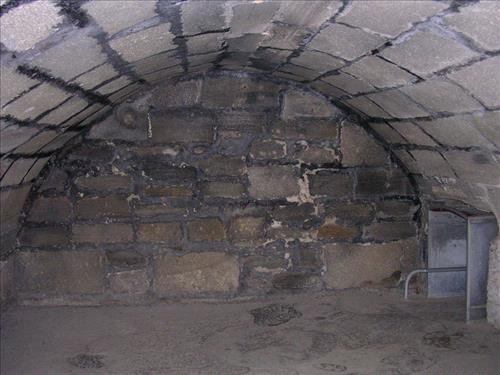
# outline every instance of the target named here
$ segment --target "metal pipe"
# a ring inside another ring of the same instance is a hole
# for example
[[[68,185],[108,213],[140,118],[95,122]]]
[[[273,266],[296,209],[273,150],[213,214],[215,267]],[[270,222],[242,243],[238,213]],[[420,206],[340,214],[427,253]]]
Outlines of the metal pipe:
[[[418,269],[411,271],[407,276],[405,283],[404,299],[408,299],[408,295],[409,283],[412,277],[417,274],[420,273],[432,273],[447,272],[451,272],[466,271],[468,267],[464,266],[462,267],[450,267],[436,268]]]

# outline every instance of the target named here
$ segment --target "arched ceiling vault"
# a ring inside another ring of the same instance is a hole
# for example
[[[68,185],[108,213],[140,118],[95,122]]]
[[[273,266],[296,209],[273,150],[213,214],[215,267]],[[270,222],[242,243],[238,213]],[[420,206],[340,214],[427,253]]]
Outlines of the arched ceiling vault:
[[[22,196],[52,154],[130,96],[164,82],[192,75],[221,70],[254,72],[263,76],[299,82],[329,97],[336,105],[358,115],[369,129],[392,150],[418,182],[424,195],[466,202],[482,209],[498,211],[500,204],[500,110],[500,4],[493,1],[233,1],[96,1],[74,0],[46,1],[0,0],[1,10],[1,155],[0,184],[3,200],[15,205],[15,196]]]

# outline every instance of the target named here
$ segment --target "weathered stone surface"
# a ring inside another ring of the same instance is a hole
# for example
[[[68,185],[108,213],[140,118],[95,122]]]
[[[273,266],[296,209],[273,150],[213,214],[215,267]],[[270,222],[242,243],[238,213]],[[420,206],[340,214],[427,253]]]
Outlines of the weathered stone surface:
[[[77,201],[75,209],[75,216],[80,219],[91,219],[103,217],[123,217],[129,215],[129,207],[127,199],[125,196],[109,196],[107,197],[86,197]]]
[[[62,104],[57,108],[46,115],[39,120],[40,123],[52,125],[59,125],[66,121],[72,116],[87,107],[89,104],[88,102],[76,96],[74,96]]]
[[[352,240],[357,237],[360,233],[359,229],[355,227],[349,227],[333,223],[326,223],[320,227],[318,231],[318,239],[339,240]]]
[[[191,220],[187,224],[188,239],[192,241],[221,241],[225,240],[226,236],[224,225],[219,219],[215,218],[201,218],[203,219]]]
[[[196,180],[197,172],[195,168],[186,166],[187,167],[174,167],[167,161],[159,159],[154,159],[150,158],[144,161],[144,172],[149,178],[165,181],[179,182],[186,181],[192,181]]]
[[[414,224],[409,222],[378,222],[370,225],[364,228],[363,234],[363,238],[369,240],[382,241],[384,242],[405,239],[416,235],[416,228]]]
[[[30,183],[22,186],[1,191],[0,194],[0,217],[2,234],[8,232],[17,228],[19,217],[31,187]]]
[[[259,217],[241,216],[233,219],[230,224],[229,229],[229,236],[232,242],[242,242],[263,239],[264,235],[264,226],[266,221],[265,217]]]
[[[308,145],[303,148],[295,152],[294,157],[302,162],[312,164],[316,164],[335,163],[339,161],[339,156],[338,152],[334,149],[323,146],[316,146]]]
[[[151,185],[144,188],[144,194],[148,196],[159,197],[192,197],[193,193],[192,189],[188,187],[180,185]]]
[[[125,243],[133,240],[133,233],[132,226],[128,224],[75,224],[72,228],[72,241],[76,243]]]
[[[174,85],[161,86],[155,90],[155,93],[152,99],[153,105],[157,108],[164,108],[197,105],[200,101],[202,81],[200,80],[190,80],[188,81],[180,82]]]
[[[43,40],[55,32],[58,25],[63,22],[63,16],[59,13],[59,9],[52,2],[36,2],[32,3],[28,3],[18,7],[3,15],[0,35],[1,35],[0,41],[10,50],[21,51],[27,50],[32,48],[39,42]]]
[[[371,128],[377,133],[383,137],[385,141],[392,144],[397,143],[406,143],[406,141],[402,135],[398,133],[395,129],[388,124],[386,123],[370,123]]]
[[[479,130],[484,137],[500,148],[500,129],[497,125],[500,121],[500,111],[494,111],[473,115],[471,121],[477,130]]]
[[[378,105],[385,111],[392,116],[382,116],[382,117],[387,118],[393,117],[400,118],[411,118],[415,117],[428,116],[428,112],[424,110],[397,89],[367,95],[366,97]]]
[[[357,174],[357,181],[355,193],[357,197],[367,197],[375,195],[410,195],[414,194],[407,176],[398,170],[390,171],[380,170],[360,169]]]
[[[111,35],[123,29],[127,28],[147,19],[155,16],[156,1],[150,1],[139,2],[129,1],[97,1],[84,4],[83,8],[89,13],[105,32]]]
[[[18,96],[22,93],[28,91],[32,87],[38,84],[38,82],[23,75],[15,73],[15,69],[3,66],[0,66],[0,75],[3,77],[0,81],[0,107],[4,106],[13,99]]]
[[[111,64],[106,63],[76,77],[73,81],[83,88],[89,90],[114,77],[118,77],[119,73],[115,70]]]
[[[333,244],[325,245],[324,250],[327,267],[327,271],[325,275],[325,281],[328,288],[337,289],[342,289],[380,283],[383,280],[390,277],[396,272],[400,271],[405,272],[414,267],[417,259],[418,247],[418,243],[414,240],[406,240],[385,244],[368,244],[364,245],[346,244]]]
[[[483,152],[452,151],[448,151],[444,155],[446,159],[458,176],[464,178],[467,182],[475,183],[480,182],[484,184],[489,184],[495,186],[499,186],[500,182],[500,162],[495,157]]]
[[[52,198],[38,198],[33,204],[29,212],[28,219],[29,221],[38,222],[47,222],[54,223],[67,221],[71,219],[72,210],[70,200],[66,197],[56,197]]]
[[[291,167],[285,166],[268,166],[266,167],[252,167],[248,168],[248,177],[250,182],[249,193],[252,198],[259,199],[275,199],[284,198],[297,195],[299,192],[298,178],[294,176],[294,171]]]
[[[312,195],[322,195],[336,198],[351,197],[353,192],[353,181],[350,175],[343,173],[334,173],[320,172],[316,174],[308,176],[309,182],[309,190]]]
[[[72,251],[50,252],[38,251],[40,252],[22,252],[18,255],[18,259],[20,284],[20,292],[28,294],[37,293],[41,293],[51,295],[80,294],[93,294],[102,293],[104,288],[104,260],[102,254],[98,251]]]
[[[400,135],[405,138],[399,143],[407,144],[412,144],[428,146],[436,146],[436,142],[425,133],[419,126],[414,123],[406,121],[401,121],[399,122],[391,122],[390,124],[393,129],[397,131]]]
[[[115,79],[110,82],[103,85],[95,89],[98,93],[106,96],[119,90],[130,84],[132,81],[126,77],[125,76],[121,76],[121,77]]]
[[[110,46],[115,50],[126,60],[130,62],[133,62],[152,55],[175,48],[173,41],[173,36],[170,31],[170,23],[164,23],[120,38],[110,40]]]
[[[400,90],[416,102],[422,105],[426,108],[434,112],[451,112],[455,113],[466,112],[470,112],[475,110],[482,109],[482,106],[474,99],[457,86],[446,81],[431,80],[419,83],[415,85],[404,87]],[[499,75],[499,82],[500,84],[500,72]]]
[[[237,176],[241,175],[245,172],[246,168],[245,161],[240,158],[227,157],[221,156],[214,156],[214,157],[200,161],[199,166],[207,176],[217,176],[221,175],[230,176]]]
[[[454,173],[450,166],[439,152],[427,150],[412,150],[411,154],[416,161],[417,162],[420,173],[428,176],[455,177]]]
[[[341,59],[337,59],[327,54],[317,51],[311,51],[307,50],[302,52],[299,56],[291,59],[291,63],[296,64],[294,65],[302,66],[315,71],[320,74],[324,73],[328,71],[337,69],[343,66],[344,64]]]
[[[301,120],[281,122],[276,125],[272,130],[274,136],[281,138],[301,140],[314,140],[323,141],[328,140],[333,141],[337,139],[339,126],[338,126],[337,122],[331,120],[317,119],[302,119]]]
[[[180,224],[177,222],[170,222],[166,223],[157,223],[139,224],[137,231],[137,237],[138,241],[143,242],[156,242],[165,243],[170,245],[175,246],[179,245],[182,239],[182,230]]]
[[[55,107],[71,96],[70,94],[46,83],[44,83],[34,88],[14,101],[2,108],[2,114],[10,115],[18,119],[23,120],[34,119],[50,109]]]
[[[320,285],[321,281],[320,278],[316,275],[303,272],[284,272],[275,275],[272,280],[272,284],[275,289],[280,290],[287,290],[310,289],[318,289],[322,286]]]
[[[21,154],[26,154],[30,155],[37,152],[41,152],[46,147],[50,147],[51,142],[55,142],[55,140],[61,135],[55,131],[42,131],[22,145],[17,148],[14,152]]]
[[[351,124],[346,124],[342,127],[341,136],[342,165],[348,167],[364,165],[368,165],[372,166],[377,165],[383,165],[387,160],[387,154],[381,145],[377,144],[373,138],[368,135],[366,131],[357,125]]]
[[[414,214],[418,207],[413,201],[390,200],[387,200],[376,203],[376,216],[380,218],[408,217]]]
[[[10,256],[5,260],[0,261],[0,301],[3,309],[7,303],[12,301],[15,297],[16,293],[16,289],[14,281],[14,271],[15,273],[14,264],[14,256]]]
[[[267,28],[270,21],[280,6],[278,3],[270,2],[264,2],[260,3],[229,3],[228,6],[232,8],[233,16],[230,23],[231,35],[233,37],[251,33],[256,34],[264,32]]]
[[[338,56],[347,60],[352,60],[359,57],[384,43],[385,39],[377,35],[367,33],[361,30],[350,28],[346,26],[338,24],[331,24],[322,30],[307,46],[311,49],[328,53],[334,56]]]
[[[204,293],[236,293],[239,283],[239,267],[235,257],[222,253],[208,252],[203,253],[191,253],[179,257],[167,255],[162,255],[155,258],[154,263],[155,274],[153,282],[154,292],[161,296],[174,295],[188,295]]]
[[[209,117],[200,115],[198,116],[187,117],[183,114],[169,114],[167,115],[158,115],[152,116],[151,122],[152,126],[152,138],[154,143],[171,143],[180,142],[184,143],[191,142],[201,142],[212,143],[214,134],[213,131],[213,120]]]
[[[326,82],[350,94],[355,94],[374,91],[376,89],[366,82],[362,80],[347,74],[341,72],[337,74],[322,77],[322,81]]]
[[[258,134],[262,131],[264,126],[266,122],[266,118],[264,114],[245,111],[224,111],[217,114],[217,120],[219,129],[226,131],[238,131],[244,133]]]
[[[244,185],[240,183],[224,182],[219,182],[215,181],[213,182],[206,182],[202,184],[200,189],[204,197],[209,198],[222,198],[235,199],[242,198],[246,193],[246,189]]]
[[[111,292],[121,294],[143,294],[147,292],[149,288],[149,279],[146,270],[142,269],[137,269],[133,270],[130,270],[114,272],[108,274]]]
[[[259,139],[252,142],[249,156],[255,159],[279,159],[283,158],[286,154],[286,143],[277,140],[267,139]]]
[[[279,206],[274,209],[272,213],[272,218],[275,220],[286,223],[293,222],[303,222],[307,220],[312,218],[315,214],[315,206],[310,203],[303,203],[305,204],[295,205]]]
[[[4,131],[2,128],[2,135],[0,138],[0,152],[5,153],[9,152],[26,142],[36,134],[38,133],[38,129],[25,127],[21,127],[14,125],[7,127]]]
[[[487,291],[487,305],[488,321],[493,324],[496,328],[500,328],[500,239],[498,237],[490,243],[490,249]]]
[[[224,6],[223,2],[205,1],[197,2],[189,2],[181,4],[181,17],[184,34],[191,35],[225,28]]]
[[[497,89],[500,85],[500,57],[492,57],[459,70],[448,75],[449,78],[458,83],[465,88],[486,106],[489,108],[498,107],[500,104],[500,100]]]
[[[417,74],[426,75],[440,70],[452,65],[463,63],[475,56],[475,53],[454,40],[430,31],[419,31],[401,43],[386,49],[381,53],[383,57]]]
[[[491,51],[500,49],[500,37],[496,29],[496,25],[500,24],[500,10],[495,2],[485,1],[461,8],[459,12],[452,13],[445,16],[445,22],[454,29],[464,34],[475,41],[480,47]]]
[[[344,104],[348,106],[361,113],[371,117],[380,118],[388,118],[392,117],[383,109],[377,104],[373,101],[364,96],[360,96],[358,97],[344,100]]]
[[[380,88],[393,87],[410,83],[416,80],[415,76],[408,73],[394,65],[375,56],[367,56],[350,66],[341,70],[365,81],[371,85]]]
[[[286,24],[305,26],[313,28],[317,28],[321,26],[323,22],[333,16],[340,8],[342,4],[341,1],[317,2],[312,3],[308,1],[294,1],[282,5],[274,18]]]
[[[166,215],[170,215],[179,216],[177,215],[185,216],[188,214],[188,210],[185,208],[177,207],[173,207],[163,204],[160,205],[156,204],[150,205],[142,205],[134,208],[134,212],[138,217],[142,218],[162,216]]]
[[[21,246],[35,247],[52,246],[67,245],[69,242],[70,234],[66,228],[59,226],[55,226],[53,227],[48,227],[24,228],[21,233],[19,239]]]
[[[477,129],[475,128],[472,116],[465,115],[461,115],[427,121],[419,121],[418,123],[423,130],[430,135],[440,143],[446,145],[465,147],[478,146],[489,147],[493,144],[485,139]]]
[[[85,160],[111,162],[114,156],[114,149],[109,145],[99,145],[85,144],[81,144],[73,150],[74,151],[67,156],[70,160],[77,160],[81,159]]]
[[[2,177],[0,181],[0,186],[4,187],[5,186],[9,186],[16,185],[21,183],[28,172],[32,167],[36,161],[36,159],[28,158],[30,159],[25,159],[21,158],[14,161],[10,167],[6,171]]]
[[[284,96],[284,101],[282,114],[282,118],[287,119],[291,119],[299,117],[332,117],[339,113],[327,100],[318,96],[310,95],[296,91],[289,91]]]
[[[366,224],[372,221],[374,214],[374,209],[371,204],[365,203],[340,202],[338,203],[330,203],[325,205],[325,214],[329,217],[334,218],[336,222],[351,224]]]
[[[144,268],[146,265],[146,258],[141,254],[137,252],[129,250],[123,250],[119,251],[110,251],[106,252],[106,257],[109,264],[114,270],[127,270],[140,268]]]
[[[79,189],[88,190],[107,191],[112,190],[116,190],[131,191],[133,187],[133,182],[130,176],[112,175],[102,175],[101,176],[89,177],[85,176],[79,177],[75,179],[75,184]]]

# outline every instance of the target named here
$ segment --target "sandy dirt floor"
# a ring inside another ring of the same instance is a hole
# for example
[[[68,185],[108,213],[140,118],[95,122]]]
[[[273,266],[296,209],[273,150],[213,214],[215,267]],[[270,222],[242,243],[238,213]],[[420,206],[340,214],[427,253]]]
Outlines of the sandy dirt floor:
[[[236,375],[240,374],[263,375],[391,374],[500,374],[500,332],[483,321],[470,324],[464,323],[464,300],[432,301],[420,298],[406,302],[402,300],[400,291],[377,291],[357,290],[338,293],[322,293],[267,297],[250,301],[162,303],[149,306],[50,307],[13,307],[1,315],[1,374],[123,374]]]

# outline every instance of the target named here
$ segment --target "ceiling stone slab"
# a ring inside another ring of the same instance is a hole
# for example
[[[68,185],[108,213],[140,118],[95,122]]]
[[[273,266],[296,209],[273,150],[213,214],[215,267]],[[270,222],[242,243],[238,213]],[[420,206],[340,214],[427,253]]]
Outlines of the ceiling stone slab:
[[[402,121],[400,122],[390,122],[390,124],[398,133],[404,137],[406,141],[402,143],[427,146],[437,146],[436,142],[425,133],[420,127],[415,124],[411,122]]]
[[[378,93],[366,95],[368,98],[377,104],[388,113],[390,114],[389,118],[392,116],[398,118],[405,118],[424,117],[429,115],[429,113],[423,109],[398,90],[393,89]],[[386,115],[384,118],[388,118]]]
[[[31,79],[23,75],[16,73],[14,68],[10,68],[2,66],[0,69],[0,107],[4,106],[10,101],[24,92],[28,91],[31,88],[39,84],[39,82]]]

